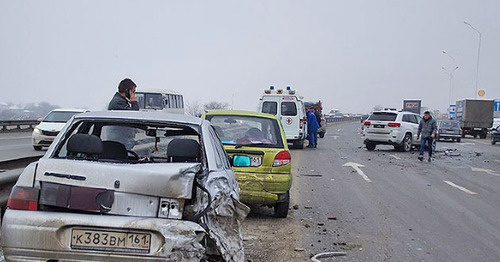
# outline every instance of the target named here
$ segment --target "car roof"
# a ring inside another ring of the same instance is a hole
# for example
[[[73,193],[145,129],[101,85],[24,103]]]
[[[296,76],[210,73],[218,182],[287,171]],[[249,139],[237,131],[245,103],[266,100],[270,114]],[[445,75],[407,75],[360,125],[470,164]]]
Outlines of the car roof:
[[[405,111],[401,111],[385,110],[379,110],[381,111],[376,111],[372,112],[372,114],[375,113],[391,113],[396,114],[405,113],[409,114],[420,115],[413,112]]]
[[[102,119],[114,119],[141,120],[153,122],[173,122],[189,124],[196,125],[201,125],[203,121],[201,118],[180,114],[152,111],[145,111],[123,110],[114,110],[109,111],[102,111],[88,112],[76,115],[75,114],[75,119],[93,119],[97,120]]]
[[[66,109],[60,108],[62,109],[55,109],[51,111],[53,112],[86,112],[90,110],[86,109]]]
[[[277,119],[277,117],[271,114],[261,113],[253,111],[235,110],[210,110],[204,115],[225,115],[244,116],[250,116],[268,118],[273,119]]]

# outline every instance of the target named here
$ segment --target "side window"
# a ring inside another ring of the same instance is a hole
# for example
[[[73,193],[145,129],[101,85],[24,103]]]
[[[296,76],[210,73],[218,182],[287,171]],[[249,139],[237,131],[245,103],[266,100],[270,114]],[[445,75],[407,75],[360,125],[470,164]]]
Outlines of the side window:
[[[419,124],[419,122],[416,115],[409,115],[410,119],[410,123],[411,122],[415,124]]]
[[[411,122],[410,117],[411,116],[406,114],[404,115],[403,116],[402,121],[405,122]]]
[[[416,120],[416,124],[419,124],[421,122],[422,118],[420,115],[414,115],[414,116]]]
[[[297,107],[295,102],[282,102],[281,105],[281,115],[284,116],[296,116],[297,114]]]
[[[267,101],[262,103],[262,113],[266,113],[274,115],[278,114],[277,113],[277,102]]]
[[[217,168],[223,169],[230,169],[230,166],[227,154],[226,153],[215,130],[213,127],[210,127],[210,135],[212,142],[214,148],[216,152],[216,162]]]

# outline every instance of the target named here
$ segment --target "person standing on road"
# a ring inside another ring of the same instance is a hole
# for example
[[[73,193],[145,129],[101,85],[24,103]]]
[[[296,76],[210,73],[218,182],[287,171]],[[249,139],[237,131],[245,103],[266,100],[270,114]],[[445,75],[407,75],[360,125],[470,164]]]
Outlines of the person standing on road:
[[[108,106],[108,110],[139,110],[139,105],[135,94],[136,90],[136,84],[130,79],[126,78],[119,83],[118,90],[113,97],[110,102]]]
[[[318,135],[320,130],[318,129],[321,128],[322,127],[321,122],[321,114],[319,109],[315,109],[314,114],[318,123],[318,127],[319,126],[317,131],[316,131],[315,135],[315,139],[316,145],[317,147]]]
[[[427,143],[429,155],[428,161],[431,162],[432,153],[432,149],[433,139],[435,138],[437,131],[437,126],[436,122],[432,117],[429,111],[425,111],[424,114],[423,119],[420,121],[418,129],[417,138],[420,138],[420,153],[418,159],[423,162],[426,143]]]
[[[319,128],[319,125],[315,115],[312,111],[313,110],[309,110],[307,113],[308,132],[309,139],[309,143],[308,147],[311,148],[317,148],[316,133]]]
[[[137,111],[139,110],[139,106],[135,92],[136,92],[136,84],[130,79],[126,78],[119,83],[118,90],[113,97],[110,102],[108,106],[108,110],[130,110]],[[135,128],[123,126],[107,126],[103,131],[103,140],[107,140],[114,141],[121,143],[125,146],[127,150],[131,150],[135,146],[136,142],[135,140],[136,132]]]

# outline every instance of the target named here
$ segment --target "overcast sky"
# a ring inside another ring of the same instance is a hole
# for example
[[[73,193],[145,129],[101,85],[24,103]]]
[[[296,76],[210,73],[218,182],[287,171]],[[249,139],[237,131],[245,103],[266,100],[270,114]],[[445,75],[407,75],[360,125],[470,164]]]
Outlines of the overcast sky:
[[[478,34],[463,22],[467,21],[483,33],[478,86],[485,89],[487,98],[500,98],[500,0],[401,1],[350,1],[256,1],[13,1],[0,0],[0,102],[23,103],[45,101],[65,107],[104,108],[114,93],[120,80],[130,76],[140,88],[170,89],[182,93],[187,101],[205,102],[212,100],[231,102],[234,96],[234,109],[255,110],[261,93],[272,84],[278,87],[291,86],[303,95],[307,101],[322,100],[326,109],[337,108],[345,112],[368,112],[377,104],[401,108],[403,98],[419,98],[430,108],[446,110],[449,98],[449,76],[442,68],[460,67],[455,73],[453,100],[474,96],[475,89]],[[456,62],[444,54],[443,49],[452,55]]]

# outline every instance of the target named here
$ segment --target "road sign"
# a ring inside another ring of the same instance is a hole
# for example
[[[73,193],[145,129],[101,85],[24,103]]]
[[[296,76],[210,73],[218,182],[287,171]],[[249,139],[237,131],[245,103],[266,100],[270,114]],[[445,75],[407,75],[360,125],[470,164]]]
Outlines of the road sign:
[[[485,90],[482,89],[478,91],[478,95],[481,97],[485,96]]]
[[[496,101],[494,101],[494,111],[500,112],[500,100]]]

